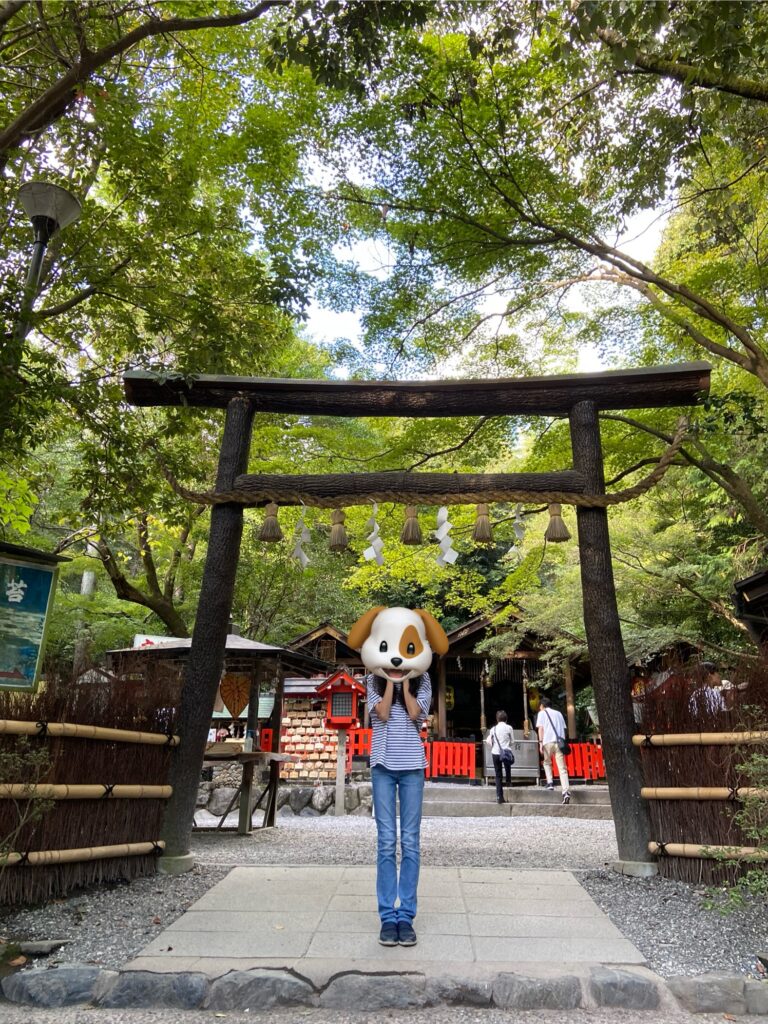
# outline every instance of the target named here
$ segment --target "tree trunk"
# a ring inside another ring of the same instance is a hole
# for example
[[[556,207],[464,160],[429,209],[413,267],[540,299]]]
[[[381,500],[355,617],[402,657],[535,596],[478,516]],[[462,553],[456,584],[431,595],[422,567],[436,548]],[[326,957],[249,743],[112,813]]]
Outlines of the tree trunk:
[[[607,509],[578,507],[577,516],[585,628],[588,643],[593,687],[600,725],[613,815],[620,858],[626,861],[652,861],[647,847],[650,831],[647,807],[641,797],[642,777],[639,754],[632,742],[634,727],[629,674],[621,631],[612,568]],[[589,493],[604,493],[605,486],[599,425],[595,404],[589,400],[575,404],[570,415],[570,424],[574,467],[585,476]]]
[[[221,505],[213,508],[207,553],[192,641],[185,672],[178,726],[181,743],[175,754],[171,774],[173,794],[166,808],[162,837],[166,840],[165,857],[185,857],[188,851],[202,764],[217,690],[223,666],[243,525],[243,508],[236,505]],[[246,468],[250,443],[253,414],[251,403],[245,398],[235,397],[228,406],[216,482],[217,489],[230,489],[236,476]]]

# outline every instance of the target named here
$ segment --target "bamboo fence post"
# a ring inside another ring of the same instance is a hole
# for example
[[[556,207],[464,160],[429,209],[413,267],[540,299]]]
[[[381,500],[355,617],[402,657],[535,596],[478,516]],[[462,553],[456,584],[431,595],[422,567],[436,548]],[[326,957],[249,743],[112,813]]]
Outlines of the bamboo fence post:
[[[162,840],[145,842],[60,850],[32,851],[24,854],[13,852],[0,856],[0,866],[9,867],[21,865],[39,866],[43,865],[85,862],[93,860],[145,855],[154,852],[161,853],[165,845]]]
[[[98,740],[160,746],[164,745],[175,747],[179,745],[181,738],[177,735],[120,729],[77,723],[37,722],[0,719],[0,734],[23,736],[60,737]]]
[[[716,745],[735,745],[768,743],[768,731],[752,731],[750,732],[700,732],[668,734],[632,735],[632,742],[634,746],[651,747]]]
[[[168,785],[94,784],[38,784],[9,783],[0,785],[0,799],[24,800],[31,799],[60,800],[121,799],[168,799],[172,793],[172,787]]]
[[[714,845],[679,843],[663,843],[652,841],[647,845],[650,852],[658,856],[666,856],[702,859],[747,860],[764,861],[768,860],[768,849],[762,849],[755,847],[734,847]]]
[[[641,792],[642,797],[649,800],[693,800],[708,801],[741,800],[748,798],[768,799],[768,789],[744,787],[745,788],[711,787],[642,787]]]

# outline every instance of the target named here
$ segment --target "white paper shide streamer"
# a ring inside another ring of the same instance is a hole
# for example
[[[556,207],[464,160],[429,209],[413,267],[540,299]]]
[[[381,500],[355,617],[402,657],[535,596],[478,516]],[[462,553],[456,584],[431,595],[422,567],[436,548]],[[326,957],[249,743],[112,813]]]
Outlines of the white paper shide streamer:
[[[513,529],[518,542],[522,541],[525,533],[525,526],[522,514],[522,506],[518,504],[515,510]]]
[[[303,545],[308,544],[311,540],[311,534],[305,523],[304,516],[306,511],[302,509],[296,532],[296,542],[291,555],[299,564],[303,572],[309,564],[310,560],[303,549]]]
[[[517,546],[521,543],[524,537],[526,528],[522,511],[522,505],[518,504],[515,509],[513,525],[513,530],[516,540],[506,553],[505,557],[516,555],[520,559],[520,553]]]
[[[378,566],[384,565],[384,558],[382,552],[384,544],[379,535],[379,528],[376,518],[378,507],[377,503],[373,501],[372,514],[366,524],[365,529],[370,531],[367,538],[371,545],[363,551],[363,557],[367,560],[375,560]]]
[[[448,509],[445,505],[439,508],[437,515],[437,528],[435,532],[435,536],[439,543],[440,553],[435,560],[439,566],[444,567],[449,564],[453,564],[458,559],[458,552],[453,548],[450,533],[452,525],[448,518]]]

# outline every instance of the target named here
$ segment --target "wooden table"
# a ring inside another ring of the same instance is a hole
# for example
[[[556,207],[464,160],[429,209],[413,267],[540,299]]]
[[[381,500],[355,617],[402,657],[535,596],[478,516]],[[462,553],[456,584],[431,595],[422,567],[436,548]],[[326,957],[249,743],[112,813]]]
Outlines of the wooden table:
[[[225,821],[239,797],[239,811],[238,834],[249,834],[253,831],[252,819],[253,811],[258,808],[266,796],[266,804],[261,828],[274,827],[275,819],[280,763],[291,762],[296,759],[291,755],[270,751],[242,751],[242,744],[230,743],[225,742],[212,744],[206,751],[203,760],[209,763],[233,762],[241,764],[243,769],[241,782],[228,806],[216,826],[217,830],[223,830]],[[256,801],[252,802],[254,768],[256,764],[269,765],[270,775],[268,783]]]

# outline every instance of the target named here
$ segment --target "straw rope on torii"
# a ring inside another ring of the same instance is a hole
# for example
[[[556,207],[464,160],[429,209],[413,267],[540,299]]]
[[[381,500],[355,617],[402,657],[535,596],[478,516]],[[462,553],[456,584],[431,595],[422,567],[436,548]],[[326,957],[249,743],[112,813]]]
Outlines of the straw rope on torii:
[[[576,472],[528,474],[470,474],[387,472],[367,474],[279,475],[243,475],[237,478],[233,489],[224,491],[196,491],[181,485],[157,452],[160,469],[172,489],[182,498],[203,505],[237,504],[254,507],[269,505],[301,505],[320,508],[336,508],[341,505],[363,505],[373,501],[448,505],[500,501],[561,503],[590,508],[605,508],[622,504],[647,492],[662,479],[682,446],[688,427],[687,418],[681,417],[671,443],[663,453],[653,471],[633,486],[608,494],[582,494],[583,478]],[[550,490],[544,486],[558,483],[563,485]],[[540,480],[541,487],[533,486]]]

